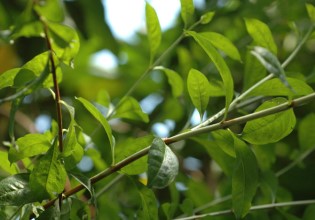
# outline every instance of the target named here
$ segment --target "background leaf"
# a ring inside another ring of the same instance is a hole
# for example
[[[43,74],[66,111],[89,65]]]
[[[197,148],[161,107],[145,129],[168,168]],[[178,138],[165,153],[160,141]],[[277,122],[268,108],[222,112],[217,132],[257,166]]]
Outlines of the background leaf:
[[[295,126],[296,120],[293,110],[291,109],[264,117],[247,122],[245,126],[241,137],[245,140],[252,144],[265,144],[277,142],[286,136],[291,133]],[[279,97],[265,102],[254,111],[258,112],[265,109],[276,106],[282,103],[286,102],[286,99]]]
[[[208,80],[202,73],[195,69],[191,69],[188,75],[187,82],[187,88],[191,99],[193,104],[197,109],[200,115],[201,120],[208,105],[209,99],[209,85]]]
[[[162,36],[161,35],[161,29],[159,21],[156,13],[154,9],[150,4],[146,2],[146,9],[145,7],[146,15],[146,24],[148,37],[150,48],[150,62],[151,64],[153,60],[160,45]]]
[[[315,137],[313,131],[315,130],[313,130],[315,122],[315,115],[314,113],[310,113],[301,120],[299,125],[298,128],[298,135],[299,145],[301,149],[305,150],[310,149],[314,149],[315,147]]]
[[[181,3],[181,16],[184,22],[186,28],[191,22],[193,17],[194,11],[194,5],[192,0],[182,0],[180,1]]]
[[[158,219],[158,215],[157,202],[153,191],[152,190],[147,188],[141,187],[142,188],[138,190],[142,203],[142,209],[139,213],[138,211],[139,217],[139,219],[152,220],[156,220]]]
[[[258,169],[257,162],[255,156],[249,147],[241,140],[234,136],[234,145],[236,153],[236,164],[234,172],[232,179],[232,204],[234,213],[237,218],[241,218],[245,217],[249,210],[258,185]]]

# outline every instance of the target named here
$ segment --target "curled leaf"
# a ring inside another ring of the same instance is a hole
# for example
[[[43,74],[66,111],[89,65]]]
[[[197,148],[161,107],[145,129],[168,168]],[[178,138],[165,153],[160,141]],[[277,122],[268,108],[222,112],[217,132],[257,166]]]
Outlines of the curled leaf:
[[[155,138],[150,148],[148,156],[148,187],[163,188],[170,184],[175,178],[178,172],[178,160],[176,156],[168,146],[164,142],[161,138]]]

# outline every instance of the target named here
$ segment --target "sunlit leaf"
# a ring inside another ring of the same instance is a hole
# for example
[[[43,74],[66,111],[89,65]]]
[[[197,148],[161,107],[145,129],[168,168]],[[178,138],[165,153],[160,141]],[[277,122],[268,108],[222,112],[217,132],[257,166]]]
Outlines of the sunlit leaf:
[[[273,54],[277,54],[277,47],[275,43],[271,32],[268,26],[264,23],[256,19],[254,19],[246,18],[245,21],[246,27],[248,32],[253,39],[255,43],[256,44],[262,47],[266,48],[272,52]]]
[[[163,188],[170,184],[175,178],[178,172],[178,160],[176,156],[169,147],[165,144],[163,140],[159,138],[155,138],[153,141],[148,154],[148,182],[147,186],[155,188]]]
[[[274,114],[257,119],[247,122],[245,126],[242,134],[242,138],[252,144],[265,144],[272,143],[276,142],[280,140],[291,133],[295,126],[296,120],[293,110],[290,109],[283,112],[276,113]],[[286,99],[279,97],[265,102],[254,111],[257,112],[273,107],[286,102]]]
[[[38,163],[35,166],[30,176],[30,186],[33,191],[37,193],[35,194],[42,199],[49,198],[53,198],[55,197],[64,190],[66,179],[67,174],[64,165],[59,157],[60,153],[55,140],[55,142],[48,151],[46,155],[39,159]]]
[[[193,104],[197,109],[200,115],[200,118],[202,118],[205,111],[208,105],[209,99],[209,86],[208,79],[202,73],[195,69],[191,69],[188,75],[187,82],[187,89]]]
[[[124,141],[119,142],[116,147],[115,158],[116,161],[120,161],[147,147],[151,144],[154,138],[153,136],[149,135],[150,136],[146,136],[138,138],[129,138]],[[131,175],[141,174],[147,170],[147,157],[145,156],[128,165],[121,169],[122,172]]]
[[[12,39],[16,39],[22,37],[43,37],[44,33],[43,28],[44,30],[44,28],[43,24],[39,21],[33,21],[28,23],[27,23],[14,29],[12,34],[11,37]]]
[[[40,2],[40,4],[35,4],[34,8],[37,12],[39,14],[47,19],[47,20],[55,22],[62,22],[64,18],[64,10],[62,10],[62,6],[60,1],[58,0],[48,0]]]
[[[315,114],[313,113],[306,115],[300,122],[298,128],[298,136],[299,144],[300,148],[304,150],[309,149],[314,149],[315,147],[315,137],[314,132],[315,118]]]
[[[107,135],[110,145],[111,152],[112,158],[112,162],[114,162],[114,144],[112,135],[112,131],[110,126],[106,119],[98,109],[92,104],[88,101],[81,97],[77,98],[84,106],[93,116],[96,120],[100,122],[104,129]]]
[[[234,45],[228,38],[218,33],[214,32],[205,32],[201,33],[198,33],[199,36],[205,39],[206,39],[214,46],[218,49],[222,51],[228,56],[233,59],[240,61],[241,61],[241,58],[237,48]]]
[[[314,5],[310,4],[306,4],[306,8],[311,21],[314,23],[315,23],[315,9]]]
[[[213,62],[217,69],[218,69],[221,76],[224,84],[226,100],[225,103],[225,117],[226,117],[229,106],[233,98],[234,91],[234,87],[233,80],[231,73],[226,63],[222,57],[214,47],[210,41],[209,40],[198,33],[191,31],[187,31],[186,33],[192,36],[197,42],[204,50]]]
[[[307,95],[313,92],[313,89],[307,84],[304,81],[297,79],[287,77],[286,79],[288,83],[292,88],[294,92],[282,83],[280,79],[276,78],[267,81],[257,87],[251,91],[248,95],[249,96],[262,96],[260,95],[267,96],[286,96],[291,97],[298,96]]]
[[[51,145],[51,143],[47,135],[43,134],[28,134],[16,140],[16,147],[11,147],[9,151],[8,160],[12,163],[25,158],[35,156],[41,154],[46,153]]]
[[[157,207],[158,207],[156,198],[155,197],[154,192],[150,189],[144,187],[138,190],[141,200],[142,204],[142,208],[140,212],[138,212],[139,218],[139,219],[152,220],[157,220],[158,218],[158,211]]]
[[[15,164],[11,164],[8,159],[8,153],[9,152],[0,150],[0,162],[1,160],[0,166],[0,170],[11,175],[16,174],[17,172],[17,168],[16,170]]]
[[[180,75],[176,72],[170,69],[163,67],[159,66],[154,69],[162,70],[166,75],[168,79],[168,83],[169,83],[172,89],[172,93],[174,97],[178,97],[183,94],[184,86],[183,80]]]
[[[131,119],[129,120],[148,122],[149,120],[149,118],[147,114],[143,112],[140,105],[136,99],[130,96],[123,98],[118,106],[114,115],[113,116],[113,117],[118,118]]]
[[[181,16],[184,22],[186,28],[191,22],[193,17],[194,11],[194,5],[193,0],[182,0],[180,1],[181,3]]]
[[[146,3],[146,9],[145,7],[146,15],[146,22],[147,32],[150,48],[150,62],[151,64],[153,60],[160,45],[162,36],[161,33],[161,29],[159,21],[156,13],[153,7],[147,2]]]
[[[38,200],[35,194],[31,189],[29,185],[29,173],[23,173],[19,174],[13,175],[1,180],[0,183],[0,206],[20,206],[25,204],[34,202]]]
[[[209,12],[208,12],[202,15],[200,19],[202,25],[203,24],[207,24],[211,22],[215,14],[215,12],[211,11]]]
[[[258,168],[256,159],[254,154],[248,146],[241,140],[234,135],[234,144],[236,155],[236,163],[235,168],[232,179],[232,204],[234,213],[237,219],[245,217],[251,207],[251,203],[256,192],[258,184]]]

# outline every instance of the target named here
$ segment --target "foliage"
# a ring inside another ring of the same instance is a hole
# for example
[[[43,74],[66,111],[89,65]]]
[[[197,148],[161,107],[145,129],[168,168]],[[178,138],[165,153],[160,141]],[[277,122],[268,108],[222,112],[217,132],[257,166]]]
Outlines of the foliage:
[[[198,219],[202,218],[227,219],[310,219],[314,216],[314,159],[315,139],[313,133],[315,121],[314,108],[314,45],[315,6],[304,1],[236,1],[205,1],[203,8],[195,8],[192,0],[180,0],[181,10],[174,28],[162,31],[157,13],[149,2],[145,2],[146,34],[138,33],[133,42],[125,42],[115,38],[106,22],[101,0],[89,1],[30,0],[26,1],[0,1],[0,219],[110,219]],[[94,66],[92,56],[105,48],[120,60],[114,69],[101,69]],[[42,116],[50,127],[41,131],[36,124]],[[161,127],[167,130],[165,136],[161,134]]]

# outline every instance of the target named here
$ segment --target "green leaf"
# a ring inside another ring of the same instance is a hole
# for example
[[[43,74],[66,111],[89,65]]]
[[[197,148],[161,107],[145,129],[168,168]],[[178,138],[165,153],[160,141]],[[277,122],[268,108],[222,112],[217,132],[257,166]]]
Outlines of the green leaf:
[[[305,210],[303,216],[303,218],[301,219],[306,220],[313,220],[313,219],[315,215],[315,204],[310,204],[312,205],[308,205]]]
[[[157,51],[159,46],[160,46],[162,36],[161,35],[161,29],[159,21],[156,13],[154,9],[150,4],[146,2],[146,9],[145,7],[146,15],[146,22],[147,32],[150,48],[150,63],[152,63]]]
[[[149,122],[149,118],[147,114],[142,111],[141,107],[136,99],[130,96],[128,96],[123,98],[118,106],[114,115],[112,116],[115,118],[121,118],[128,119],[132,120],[137,121]]]
[[[208,91],[210,97],[214,97],[225,96],[224,85],[222,81],[214,79],[215,78],[213,78],[209,80],[209,84]]]
[[[155,188],[164,188],[170,184],[175,178],[178,172],[178,160],[176,156],[172,151],[164,142],[161,138],[155,138],[153,141],[148,154],[148,182],[147,186]]]
[[[80,43],[79,38],[77,33],[74,29],[67,26],[56,23],[49,22],[48,25],[50,32],[49,32],[51,36],[50,37],[54,40],[50,41],[52,42],[52,48],[58,58],[68,65],[71,65],[71,62],[79,51]]]
[[[9,174],[12,175],[17,173],[17,169],[16,169],[15,165],[10,164],[10,162],[8,160],[8,153],[9,152],[5,151],[0,150],[0,159],[1,163],[0,164],[0,168],[1,172],[5,171],[4,172]]]
[[[253,39],[255,43],[256,44],[262,47],[266,48],[272,52],[273,54],[277,54],[277,47],[275,43],[271,32],[268,26],[264,23],[256,19],[252,19],[246,18],[245,21],[246,27],[248,32]]]
[[[169,83],[172,89],[172,93],[174,97],[178,97],[183,94],[184,86],[183,80],[180,75],[176,72],[170,69],[160,66],[157,67],[155,67],[155,69],[160,70],[162,70],[166,75],[168,79],[168,83]]]
[[[92,197],[94,196],[94,189],[91,183],[91,179],[89,177],[85,176],[80,172],[72,171],[71,171],[68,173],[72,176],[86,188],[90,194],[91,198]]]
[[[142,137],[138,138],[129,138],[125,140],[118,143],[116,147],[115,154],[116,161],[120,161],[126,158],[147,147],[151,144],[154,138],[152,135]],[[130,175],[135,175],[143,173],[147,170],[147,157],[145,156],[141,158],[126,166],[121,169],[122,172],[127,174]]]
[[[28,134],[16,140],[16,147],[11,147],[9,151],[8,160],[12,163],[25,158],[34,156],[45,153],[47,152],[51,145],[51,143],[47,135],[43,134]]]
[[[193,0],[180,0],[181,6],[181,16],[184,22],[186,28],[189,24],[190,24],[193,18],[194,10],[194,5]]]
[[[265,77],[267,73],[266,70],[262,64],[251,54],[251,50],[249,49],[246,50],[245,61],[244,63],[245,67],[243,80],[243,91],[245,91],[260,80]]]
[[[34,4],[34,8],[38,14],[46,18],[47,20],[55,22],[62,22],[64,19],[64,11],[59,0],[47,0],[43,2],[42,2],[39,4]]]
[[[234,166],[235,158],[234,158],[225,152],[223,150],[220,146],[213,141],[206,140],[199,138],[192,138],[192,140],[204,147],[213,160],[217,163],[222,170],[227,176],[231,176],[233,171]]]
[[[266,49],[266,48],[255,46],[251,53],[253,54],[270,73],[272,73],[278,77],[284,85],[290,89],[295,92],[292,88],[292,87],[288,82],[286,78],[285,72],[276,56]]]
[[[157,220],[158,218],[158,206],[157,201],[155,197],[154,192],[150,189],[144,187],[140,189],[139,188],[138,192],[140,196],[142,203],[142,210],[138,213],[139,215],[139,219],[148,220]]]
[[[236,158],[234,147],[234,140],[230,133],[230,131],[226,130],[216,130],[218,131],[211,132],[211,134],[213,137],[217,145],[226,153],[232,157]]]
[[[276,78],[267,81],[257,87],[248,94],[247,97],[252,96],[285,96],[290,97],[307,95],[313,92],[313,89],[307,84],[304,81],[297,79],[287,77],[286,79],[288,83],[291,87],[293,89],[290,89],[282,83],[280,79]]]
[[[314,149],[315,147],[314,125],[315,123],[315,115],[314,113],[310,113],[301,120],[298,127],[298,135],[299,145],[301,149],[305,150],[310,149]]]
[[[237,218],[241,218],[245,217],[249,210],[258,185],[258,168],[256,159],[254,154],[248,146],[240,139],[233,135],[234,141],[234,145],[236,153],[236,163],[235,168],[232,179],[232,204],[234,213]]]
[[[211,11],[209,12],[208,12],[202,15],[200,19],[202,25],[203,24],[207,24],[212,21],[213,18],[215,14],[215,12]]]
[[[189,72],[187,80],[187,84],[188,92],[192,101],[193,104],[197,109],[200,115],[201,120],[208,105],[209,99],[209,83],[207,78],[202,73],[195,69],[191,69]]]
[[[285,111],[277,113],[257,119],[247,122],[243,130],[242,138],[252,144],[257,144],[257,145],[277,142],[283,138],[291,133],[295,126],[296,120],[293,110],[290,109]],[[279,105],[288,101],[284,98],[279,97],[265,102],[254,111],[257,112]]]
[[[231,102],[233,98],[234,91],[234,87],[233,80],[231,73],[226,63],[219,53],[216,50],[209,39],[203,37],[203,35],[197,33],[192,31],[187,31],[186,33],[192,36],[197,42],[204,50],[213,62],[217,69],[218,69],[223,81],[224,85],[226,98],[225,105],[225,118],[227,115],[228,109]]]
[[[91,114],[96,120],[100,122],[104,129],[106,133],[110,144],[110,148],[112,157],[112,163],[114,163],[114,146],[112,132],[111,128],[105,117],[102,114],[95,106],[85,99],[81,97],[80,97],[76,99],[81,102],[83,105]]]
[[[39,200],[29,186],[29,173],[22,173],[20,174],[13,175],[1,180],[0,183],[0,206],[20,206],[25,204],[34,202]]]
[[[233,59],[239,61],[241,61],[241,58],[238,50],[230,40],[224,36],[218,33],[214,32],[205,32],[197,34],[201,37],[208,40],[210,43],[218,49],[222,51],[228,56]]]
[[[11,34],[11,39],[16,39],[22,37],[43,37],[44,35],[43,24],[39,21],[31,21],[33,22],[26,23],[20,26],[16,27],[13,31],[12,36]]]
[[[269,144],[265,145],[253,145],[252,148],[256,156],[257,161],[259,166],[262,171],[266,171],[270,170],[272,165],[275,163],[276,159],[276,146],[273,144]]]
[[[306,7],[308,14],[309,17],[312,22],[315,23],[315,9],[314,5],[310,4],[306,4]]]
[[[276,195],[278,187],[278,181],[277,177],[274,172],[270,171],[272,170],[267,170],[261,174],[260,187],[265,196],[268,198],[267,202],[272,203],[274,203],[276,200]]]
[[[182,203],[181,205],[180,203],[180,208],[183,212],[184,213],[188,216],[192,216],[194,213],[194,205],[191,199],[185,198],[183,202]]]
[[[30,186],[37,196],[42,199],[46,199],[47,197],[54,198],[60,193],[64,190],[67,174],[64,166],[59,156],[60,155],[56,139],[53,145],[48,151],[46,155],[39,159],[39,162],[35,166],[30,176]]]

